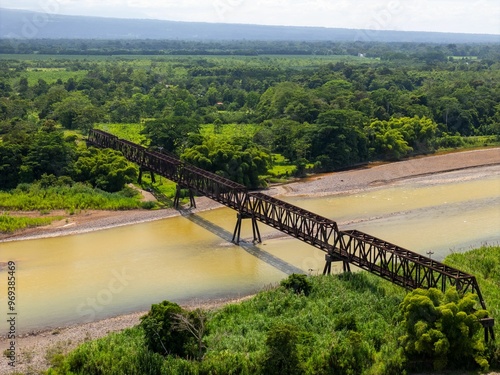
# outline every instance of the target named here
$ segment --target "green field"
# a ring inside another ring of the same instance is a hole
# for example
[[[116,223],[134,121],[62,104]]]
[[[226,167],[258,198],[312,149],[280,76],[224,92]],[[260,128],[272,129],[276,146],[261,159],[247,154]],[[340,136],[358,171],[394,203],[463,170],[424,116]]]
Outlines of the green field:
[[[20,76],[27,78],[29,85],[34,85],[40,80],[44,80],[46,83],[51,84],[56,82],[60,79],[63,83],[67,81],[71,78],[75,80],[78,80],[86,76],[88,72],[85,70],[73,71],[69,71],[63,68],[28,68],[26,72]]]
[[[143,124],[141,123],[126,124],[120,123],[99,123],[95,125],[96,129],[102,130],[110,133],[118,137],[147,147],[148,142],[145,136],[141,132],[144,128]]]

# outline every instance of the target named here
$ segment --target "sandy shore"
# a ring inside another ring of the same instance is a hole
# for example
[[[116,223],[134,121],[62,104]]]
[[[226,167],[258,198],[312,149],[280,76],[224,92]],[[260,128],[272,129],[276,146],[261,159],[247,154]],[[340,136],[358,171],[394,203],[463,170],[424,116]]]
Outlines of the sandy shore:
[[[272,187],[265,192],[271,195],[302,195],[313,196],[335,194],[345,194],[362,190],[377,188],[390,184],[411,182],[415,177],[432,176],[438,184],[442,173],[456,171],[454,178],[465,179],[473,174],[477,177],[500,173],[500,147],[490,149],[478,150],[416,158],[394,163],[373,165],[358,169],[316,176],[296,182]],[[82,342],[102,336],[138,324],[140,317],[146,312],[139,312],[95,322],[31,334],[18,338],[16,344],[18,360],[15,370],[19,372],[27,372],[48,367],[47,353],[67,352]],[[0,234],[0,242],[66,235],[88,232],[118,226],[161,219],[181,214],[175,208],[155,211],[140,210],[132,211],[88,211],[69,216],[63,212],[50,214],[66,216],[65,218],[46,227],[30,229],[12,235]],[[193,212],[216,208],[220,205],[204,197],[196,198],[197,207]],[[13,370],[8,367],[6,358],[2,356],[0,362],[0,374],[8,373]],[[213,307],[229,302],[220,300],[209,304],[193,301],[190,306],[202,305],[206,307]],[[1,352],[8,348],[8,340],[2,336],[0,343]]]

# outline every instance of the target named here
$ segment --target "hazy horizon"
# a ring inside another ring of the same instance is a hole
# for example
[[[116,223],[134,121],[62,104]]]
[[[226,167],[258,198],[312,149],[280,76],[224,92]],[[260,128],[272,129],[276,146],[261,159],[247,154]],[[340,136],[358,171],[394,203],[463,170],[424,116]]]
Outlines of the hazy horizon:
[[[105,2],[94,0],[17,0],[15,4],[8,4],[6,0],[0,0],[0,8],[35,11],[49,14],[119,18],[238,24],[294,26],[403,31],[437,32],[500,35],[500,2],[494,0],[458,1],[446,0],[417,0],[413,1],[391,0],[361,0],[356,2],[344,0],[314,0],[310,1],[298,0],[212,0],[201,3],[197,0],[170,1],[152,0],[112,0]]]

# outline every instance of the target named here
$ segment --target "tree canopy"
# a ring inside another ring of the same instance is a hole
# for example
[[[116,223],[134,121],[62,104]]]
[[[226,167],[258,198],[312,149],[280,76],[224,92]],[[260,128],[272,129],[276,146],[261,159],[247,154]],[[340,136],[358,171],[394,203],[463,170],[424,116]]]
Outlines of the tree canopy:
[[[375,160],[393,160],[433,151],[439,147],[461,147],[469,136],[498,141],[500,132],[500,67],[497,48],[493,45],[450,44],[436,45],[408,43],[368,43],[298,42],[283,44],[256,42],[199,43],[143,41],[153,49],[169,45],[168,55],[189,51],[192,56],[156,56],[136,58],[42,56],[57,46],[76,54],[75,47],[64,42],[30,41],[21,47],[39,51],[37,58],[5,59],[0,69],[0,120],[2,188],[14,187],[17,183],[38,178],[43,174],[71,174],[71,162],[77,159],[64,137],[41,129],[47,121],[54,121],[52,128],[85,133],[92,127],[116,123],[141,125],[142,137],[145,146],[174,153],[198,165],[252,187],[261,186],[274,157],[278,155],[302,172],[308,167],[318,171],[329,171]],[[86,53],[105,55],[116,48],[126,50],[138,44],[134,41],[124,42],[95,41],[86,43]],[[226,127],[237,130],[232,137],[219,137]],[[239,127],[254,129],[241,136]],[[48,157],[54,160],[53,166],[44,163]],[[216,56],[223,51],[233,56]],[[197,55],[201,50],[212,55]]]
[[[435,370],[441,370],[447,367],[464,368],[478,365],[484,369],[488,369],[488,363],[486,359],[486,348],[481,334],[482,328],[479,319],[487,316],[487,312],[483,310],[476,310],[477,296],[469,293],[461,298],[455,288],[451,288],[444,293],[432,288],[427,290],[417,289],[406,296],[401,305],[404,319],[403,324],[406,333],[399,339],[409,357],[413,359],[421,358],[432,359]]]

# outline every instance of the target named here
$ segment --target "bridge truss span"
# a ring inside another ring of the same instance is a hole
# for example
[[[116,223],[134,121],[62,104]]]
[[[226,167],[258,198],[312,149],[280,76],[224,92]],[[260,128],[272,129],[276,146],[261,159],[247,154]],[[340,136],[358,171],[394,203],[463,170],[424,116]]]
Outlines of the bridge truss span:
[[[316,214],[262,193],[249,193],[248,215],[254,216],[257,220],[282,232],[299,239],[326,252],[337,244],[339,231],[336,222]]]
[[[437,288],[444,291],[449,286],[454,286],[462,292],[472,292],[478,295],[481,304],[485,309],[485,304],[475,277],[437,261],[364,233],[356,230],[341,231],[341,239],[340,254],[335,255],[340,258],[347,257],[347,261],[363,269],[367,270],[408,289],[425,288]]]
[[[175,156],[167,153],[153,151],[100,130],[93,129],[90,133],[87,141],[89,145],[118,150],[129,160],[139,165],[141,170],[148,170],[165,177],[177,184],[177,193],[174,203],[178,206],[180,189],[190,189],[191,205],[195,205],[193,192],[203,195],[237,211],[237,221],[233,236],[233,242],[239,243],[242,219],[252,219],[253,241],[260,241],[260,235],[257,225],[258,221],[309,244],[326,253],[323,274],[330,274],[332,262],[343,262],[343,271],[350,271],[350,265],[368,271],[407,289],[426,288],[437,288],[443,291],[454,285],[461,293],[472,292],[476,294],[483,309],[487,308],[475,277],[432,259],[356,230],[340,231],[335,221],[259,192],[248,192],[245,186],[182,161]],[[494,339],[493,318],[486,318],[481,321],[485,330],[485,340],[488,341],[488,334]]]

